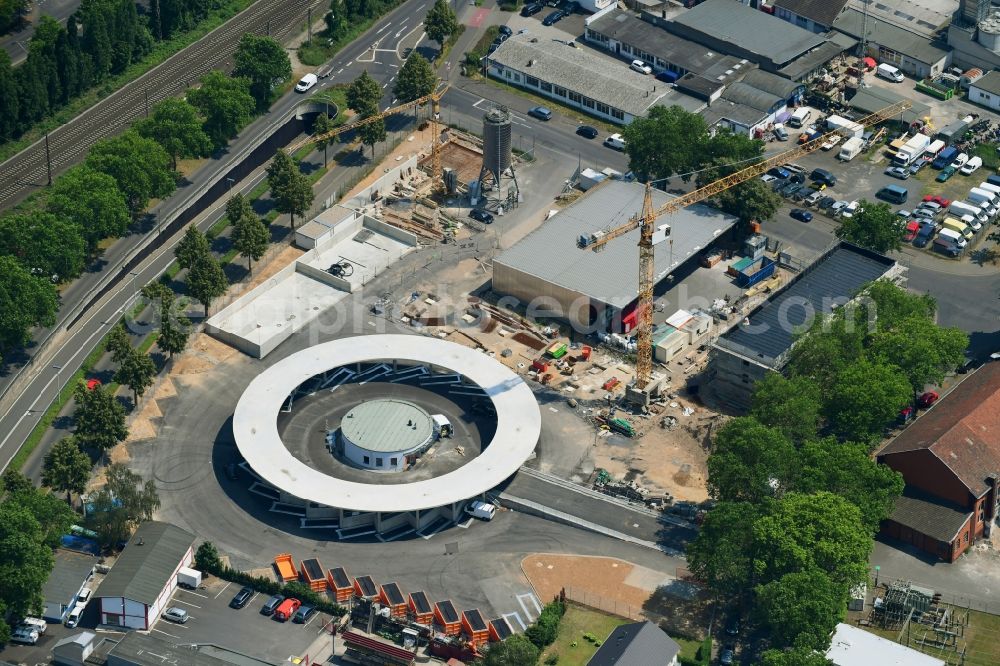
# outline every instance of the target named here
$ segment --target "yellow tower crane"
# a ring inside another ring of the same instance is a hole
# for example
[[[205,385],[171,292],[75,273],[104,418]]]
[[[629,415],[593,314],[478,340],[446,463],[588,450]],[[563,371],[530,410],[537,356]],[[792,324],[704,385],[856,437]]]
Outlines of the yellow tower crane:
[[[639,214],[633,216],[624,224],[599,231],[580,243],[581,247],[599,250],[610,241],[636,229],[640,229],[639,250],[639,273],[637,339],[637,368],[635,389],[644,392],[652,376],[652,357],[654,265],[654,224],[660,216],[675,212],[693,204],[707,199],[727,189],[761,175],[771,168],[811,153],[839,131],[833,131],[794,148],[763,160],[686,194],[674,198],[655,210],[653,206],[651,182],[646,183],[642,208]],[[912,106],[909,101],[903,100],[856,121],[866,127],[875,125],[901,113]],[[665,229],[664,238],[670,234],[669,226],[663,225]]]
[[[443,186],[440,150],[440,133],[437,122],[440,116],[440,100],[450,87],[447,83],[441,89],[412,101],[401,104],[341,126],[322,134],[305,137],[293,144],[287,149],[289,153],[294,153],[302,147],[308,144],[330,139],[368,124],[395,114],[412,109],[428,102],[432,104],[432,113],[430,121],[432,135],[431,156],[431,176],[433,191],[437,191]]]

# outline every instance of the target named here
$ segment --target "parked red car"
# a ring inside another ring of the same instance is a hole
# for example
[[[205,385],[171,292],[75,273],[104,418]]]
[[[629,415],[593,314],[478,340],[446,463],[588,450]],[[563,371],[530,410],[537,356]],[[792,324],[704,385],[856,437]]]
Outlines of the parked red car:
[[[911,220],[906,225],[903,237],[903,242],[909,242],[913,241],[917,234],[919,230],[919,221]]]
[[[273,614],[274,619],[283,622],[289,620],[302,605],[298,599],[292,598],[287,598],[280,604]]]
[[[92,391],[98,389],[102,384],[100,380],[93,378],[86,381],[86,388]]]
[[[943,208],[947,208],[952,201],[948,199],[939,195],[927,195],[923,197],[923,202],[931,202],[939,204]]]
[[[922,409],[928,408],[936,402],[939,398],[939,394],[933,391],[929,391],[922,394],[917,400],[917,406]]]

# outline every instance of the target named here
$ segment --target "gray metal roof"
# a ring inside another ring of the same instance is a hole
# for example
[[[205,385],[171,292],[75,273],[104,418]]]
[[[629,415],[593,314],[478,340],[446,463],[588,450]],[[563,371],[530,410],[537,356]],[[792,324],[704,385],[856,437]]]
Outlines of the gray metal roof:
[[[769,113],[785,104],[784,99],[741,81],[729,85],[722,94],[722,99],[737,104],[747,106],[762,112]]]
[[[782,99],[787,100],[797,93],[804,91],[805,86],[772,73],[757,69],[746,73],[742,80],[743,83]]]
[[[719,99],[709,107],[703,110],[701,114],[707,126],[711,128],[722,120],[728,120],[735,124],[749,129],[763,122],[769,114],[756,108],[724,99]]]
[[[847,35],[835,32],[830,34],[834,36],[824,42],[820,45],[778,70],[781,76],[796,81],[800,80],[809,74],[825,66],[829,61],[843,53],[857,47],[857,41]]]
[[[902,496],[897,498],[890,519],[904,526],[942,542],[947,543],[953,541],[972,514],[955,505],[946,502],[914,489],[907,487]]]
[[[736,77],[743,71],[754,68],[754,64],[736,57],[723,54],[669,32],[626,11],[617,9],[588,24],[588,29],[639,49],[687,71],[724,82]]]
[[[655,624],[649,621],[620,625],[608,637],[590,660],[587,666],[665,666],[673,661],[680,651],[680,646]]]
[[[433,424],[429,414],[414,403],[402,400],[388,399],[371,400],[358,404],[345,415],[340,424],[342,434],[354,445],[369,451],[378,452],[389,452],[406,451],[426,443],[431,438],[433,431]]]
[[[948,51],[934,45],[927,37],[869,15],[867,21],[867,33],[869,42],[883,46],[908,57],[928,65],[936,63],[947,56]],[[860,40],[865,20],[863,12],[853,8],[847,8],[832,25],[834,29]]]
[[[682,30],[689,37],[698,41],[694,36],[698,34],[717,40],[718,47],[728,44],[765,58],[778,65],[783,65],[821,44],[824,38],[772,16],[731,0],[708,0],[681,14],[666,25],[672,31]]]
[[[774,0],[773,6],[786,9],[798,15],[812,20],[816,23],[829,28],[833,22],[846,5],[848,0]]]
[[[180,646],[155,637],[137,632],[129,632],[109,652],[107,658],[107,666],[164,666],[164,664],[181,664],[187,666],[273,666],[270,662],[214,645],[200,645]]]
[[[140,525],[126,546],[96,593],[97,597],[121,597],[149,605],[153,604],[176,570],[195,540],[194,535],[176,526],[156,521],[148,521]]]
[[[990,94],[1000,95],[1000,71],[992,70],[974,82],[969,85]]]
[[[94,556],[59,549],[54,552],[55,564],[42,590],[43,598],[48,602],[64,604],[75,596],[92,573],[98,561]]]
[[[625,64],[597,54],[589,48],[569,46],[563,42],[526,34],[513,36],[502,44],[489,58],[491,62],[584,95],[634,116],[644,117],[652,106],[670,103],[664,99],[676,95],[670,85],[659,81],[653,77],[632,71]]]
[[[835,304],[842,304],[855,296],[862,286],[883,276],[895,264],[893,260],[874,252],[843,242],[834,246],[775,295],[749,314],[749,324],[740,324],[719,338],[716,346],[774,368],[792,346],[795,336],[811,317],[829,313]]]
[[[866,113],[873,113],[905,99],[911,103],[910,108],[901,114],[901,119],[908,124],[930,115],[930,107],[911,98],[887,88],[873,86],[869,86],[859,91],[848,103],[853,108]]]
[[[638,249],[639,231],[635,230],[609,242],[598,252],[577,247],[577,237],[625,223],[632,215],[641,212],[644,190],[642,183],[607,179],[586,193],[494,260],[498,263],[618,308],[623,308],[638,297]],[[673,249],[668,241],[655,245],[655,277],[657,282],[704,249],[736,222],[736,218],[704,205],[695,205],[659,219],[657,225],[670,224]],[[673,197],[659,190],[653,189],[653,207],[659,207]]]

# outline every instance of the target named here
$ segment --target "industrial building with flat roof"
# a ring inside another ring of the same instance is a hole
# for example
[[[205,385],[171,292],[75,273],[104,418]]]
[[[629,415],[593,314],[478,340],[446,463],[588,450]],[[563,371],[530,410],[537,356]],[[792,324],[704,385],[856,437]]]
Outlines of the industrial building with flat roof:
[[[747,134],[758,138],[764,129],[790,114],[788,107],[801,101],[805,93],[805,86],[771,73],[759,70],[754,70],[747,73],[743,79],[726,87],[719,98],[714,101],[701,113],[709,128],[722,127],[736,133]]]
[[[703,102],[678,92],[668,84],[630,70],[626,65],[576,44],[537,37],[527,33],[509,38],[487,59],[489,76],[535,92],[614,123],[627,124],[637,117],[645,117],[652,107],[677,105],[693,112],[703,108]]]
[[[605,330],[612,327],[627,331],[634,325],[634,306],[638,291],[638,229],[606,243],[599,252],[578,247],[578,239],[624,223],[642,208],[644,184],[619,180],[606,180],[586,193],[494,260],[493,290],[517,298],[549,316],[567,321],[583,330]],[[736,219],[706,205],[697,204],[658,219],[657,225],[670,225],[670,239],[655,245],[655,280],[658,284],[688,260],[696,257],[736,223]],[[654,188],[653,207],[660,207],[674,197]]]
[[[882,63],[887,63],[895,66],[905,73],[920,79],[936,76],[942,73],[950,62],[950,52],[934,44],[928,36],[912,31],[871,15],[865,17],[863,12],[852,8],[847,8],[833,23],[833,29],[858,40],[864,31],[867,36],[867,54]]]
[[[854,298],[863,286],[875,280],[894,277],[901,272],[895,261],[877,253],[841,241],[828,250],[815,262],[796,276],[783,288],[749,314],[744,321],[721,336],[713,346],[706,376],[716,399],[734,409],[743,410],[749,407],[755,383],[771,372],[783,370],[796,335],[816,317],[826,315]]]
[[[809,78],[829,61],[851,46],[847,43],[816,34],[770,15],[731,0],[709,0],[661,24],[670,32],[723,53],[755,62],[760,68],[799,81]]]

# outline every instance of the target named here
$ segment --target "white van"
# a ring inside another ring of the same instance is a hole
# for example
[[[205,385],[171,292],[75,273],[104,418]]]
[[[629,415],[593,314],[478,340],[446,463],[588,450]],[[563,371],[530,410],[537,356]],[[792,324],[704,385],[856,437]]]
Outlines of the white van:
[[[1000,195],[1000,186],[994,184],[987,181],[985,181],[976,186],[979,189],[985,190]]]
[[[78,625],[86,605],[79,602],[67,616],[64,623],[66,627],[73,628]]]
[[[800,107],[794,111],[788,121],[788,125],[793,128],[800,128],[804,126],[812,116],[812,107]]]
[[[496,513],[496,507],[492,504],[480,501],[474,501],[465,507],[465,511],[470,515],[476,518],[486,521],[492,520]]]
[[[979,188],[972,188],[967,196],[967,200],[978,205],[985,210],[991,217],[997,215],[997,206],[998,198],[996,194]]]
[[[31,629],[42,635],[46,633],[48,625],[47,622],[39,618],[31,617],[27,617],[22,620],[20,625]]]
[[[967,244],[967,240],[958,232],[949,228],[944,228],[938,233],[939,237],[949,240],[956,246],[963,249]]]
[[[607,136],[604,141],[604,145],[617,150],[624,150],[626,144],[624,139],[621,134],[617,133]]]
[[[989,222],[988,216],[978,205],[974,206],[970,203],[966,202],[952,202],[949,209],[955,216],[960,218],[965,215],[971,215],[984,224]]]
[[[902,82],[904,79],[902,72],[894,66],[883,63],[878,65],[876,72],[877,76],[896,83]]]
[[[301,93],[305,92],[314,86],[315,86],[318,81],[318,77],[313,73],[309,73],[302,77],[295,87],[295,91]]]
[[[960,219],[961,221],[975,232],[979,232],[983,227],[981,223],[972,215],[963,215]]]
[[[981,158],[977,156],[973,156],[967,163],[960,168],[960,173],[967,176],[973,173],[982,166],[983,162]]]

